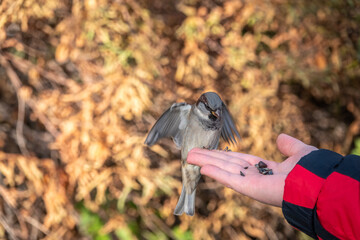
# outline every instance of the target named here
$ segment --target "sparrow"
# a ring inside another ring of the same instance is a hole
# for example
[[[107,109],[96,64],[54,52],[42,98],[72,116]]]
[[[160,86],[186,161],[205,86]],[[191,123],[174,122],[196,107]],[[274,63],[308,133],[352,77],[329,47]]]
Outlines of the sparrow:
[[[201,176],[200,171],[200,167],[187,163],[186,159],[190,150],[194,148],[205,148],[210,150],[218,148],[220,137],[229,143],[236,143],[236,137],[240,140],[240,136],[237,130],[230,114],[226,106],[218,95],[213,92],[207,92],[202,94],[195,104],[191,105],[184,102],[180,103],[175,103],[161,115],[149,132],[144,143],[149,146],[153,145],[160,139],[170,137],[172,138],[177,148],[181,149],[182,189],[179,199],[174,211],[174,215],[182,215],[184,211],[188,216],[193,216],[195,211],[195,198],[197,185]]]

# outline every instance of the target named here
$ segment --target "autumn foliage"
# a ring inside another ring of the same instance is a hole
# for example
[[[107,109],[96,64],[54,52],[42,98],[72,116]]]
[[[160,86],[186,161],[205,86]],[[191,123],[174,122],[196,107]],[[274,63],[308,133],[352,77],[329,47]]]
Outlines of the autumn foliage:
[[[195,217],[172,215],[181,189],[180,154],[169,139],[149,148],[142,145],[147,132],[160,115],[174,102],[185,101],[193,104],[203,91],[217,91],[228,106],[242,137],[241,143],[229,147],[234,151],[242,151],[280,162],[283,158],[274,146],[277,135],[283,131],[319,148],[328,148],[347,155],[360,133],[360,29],[360,4],[357,0],[341,1],[288,1],[270,0],[221,1],[101,0],[2,0],[0,7],[0,239],[281,239],[300,239],[300,234],[286,223],[279,209],[269,207],[242,196],[204,177],[199,183]]]

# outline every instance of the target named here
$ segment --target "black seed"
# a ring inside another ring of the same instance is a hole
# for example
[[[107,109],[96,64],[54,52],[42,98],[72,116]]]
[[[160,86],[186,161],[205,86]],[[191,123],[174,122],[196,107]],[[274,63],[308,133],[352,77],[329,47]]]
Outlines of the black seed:
[[[208,116],[210,120],[215,121],[217,120],[217,116],[216,118],[215,116],[211,114]]]
[[[240,170],[240,175],[244,177],[246,175],[241,171]]]
[[[244,168],[244,169],[248,169],[248,166],[247,166],[245,167]]]
[[[260,169],[261,168],[267,168],[267,164],[262,161],[259,161],[258,165]]]

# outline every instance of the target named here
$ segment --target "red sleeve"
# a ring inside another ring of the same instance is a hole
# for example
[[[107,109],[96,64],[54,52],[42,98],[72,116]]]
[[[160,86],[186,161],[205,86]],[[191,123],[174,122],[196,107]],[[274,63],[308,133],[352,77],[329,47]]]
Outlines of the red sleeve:
[[[358,229],[360,226],[360,156],[351,155],[344,157],[334,152],[326,150],[317,150],[303,157],[289,174],[286,179],[285,183],[283,203],[282,208],[285,217],[290,224],[312,237],[318,239],[360,239],[360,232]]]

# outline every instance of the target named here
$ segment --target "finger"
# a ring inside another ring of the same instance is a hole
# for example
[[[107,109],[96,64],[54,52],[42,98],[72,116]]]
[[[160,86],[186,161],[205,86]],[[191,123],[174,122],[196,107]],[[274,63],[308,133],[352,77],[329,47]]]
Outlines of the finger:
[[[255,187],[256,188],[258,183],[253,181],[257,179],[261,179],[265,176],[260,174],[256,168],[250,168],[246,171],[244,170],[242,171],[244,175],[241,175],[239,170],[235,172],[225,170],[225,169],[220,168],[217,166],[208,164],[203,166],[200,170],[201,174],[208,176],[218,181],[219,181],[228,187],[238,190],[239,192],[241,187],[248,186],[250,187],[245,187],[250,189]],[[242,193],[248,193],[249,189]],[[270,175],[266,176],[264,177],[270,177]],[[241,183],[238,182],[241,181]]]
[[[277,140],[277,146],[281,153],[285,155],[286,156],[292,156],[298,154],[296,153],[305,152],[309,152],[315,150],[316,148],[312,146],[306,144],[301,141],[286,134],[281,133],[278,137]]]
[[[216,180],[227,187],[232,188],[232,184],[234,181],[237,182],[243,180],[241,179],[240,179],[240,175],[238,174],[231,173],[215,166],[211,165],[206,165],[202,167],[200,171],[201,173],[202,174],[212,178]],[[239,179],[235,179],[235,178],[239,178]]]
[[[221,159],[217,157],[215,157],[211,155],[205,155],[200,153],[194,152],[192,152],[188,154],[187,162],[191,164],[199,165],[200,166],[209,165],[209,164],[217,167],[229,172],[234,173],[238,173],[239,175],[239,172],[244,170],[246,169],[243,168],[251,166],[249,165],[251,164],[246,161],[239,159],[238,158],[236,162],[233,162],[226,160]]]
[[[204,149],[194,148],[188,153],[190,154],[197,153],[205,155],[210,157],[214,157],[220,159],[228,161],[235,163],[243,161],[245,161],[253,165],[259,162],[260,161],[269,162],[257,156],[256,156],[248,154],[236,152],[230,152],[218,150],[208,150]]]
[[[223,156],[226,160],[229,160],[236,163],[237,159],[243,160],[249,162],[252,166],[260,161],[265,161],[265,160],[257,156],[256,156],[249,154],[242,153],[236,152],[229,152],[218,150],[212,150],[211,153],[220,158]]]

